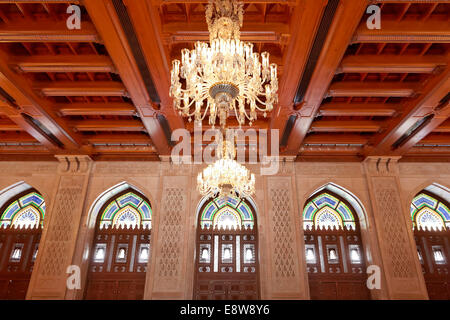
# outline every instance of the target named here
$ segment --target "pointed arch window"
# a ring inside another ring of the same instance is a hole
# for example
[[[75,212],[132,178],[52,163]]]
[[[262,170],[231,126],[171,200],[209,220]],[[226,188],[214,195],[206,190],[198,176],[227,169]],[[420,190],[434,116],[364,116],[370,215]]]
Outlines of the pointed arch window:
[[[410,211],[413,227],[414,236],[417,248],[417,256],[421,266],[430,301],[431,300],[447,299],[446,297],[450,296],[450,279],[447,270],[450,270],[450,257],[449,253],[450,233],[450,215],[449,204],[446,200],[449,195],[444,189],[432,184],[417,194],[411,202]],[[434,194],[431,190],[439,192]]]
[[[134,228],[138,228],[141,226],[147,229],[151,229],[152,210],[150,204],[140,196],[135,193],[130,191],[111,201],[106,207],[102,213],[100,224],[100,228],[108,227],[119,228],[117,227]]]
[[[320,229],[340,229],[345,228],[354,230],[356,227],[354,215],[346,203],[342,202],[341,200],[330,194],[325,192],[315,197],[306,204],[303,213],[303,225],[304,229],[311,229],[314,227]]]
[[[420,229],[429,230],[444,230],[450,228],[450,211],[448,207],[443,203],[439,200],[428,194],[422,192],[416,196],[413,200],[411,204],[411,217],[413,224],[414,229],[416,228]]]
[[[151,243],[152,211],[150,203],[146,197],[138,191],[130,187],[125,188],[121,185],[118,190],[110,190],[107,199],[103,200],[102,205],[93,214],[96,218],[96,225],[94,238],[91,251],[91,255],[85,291],[85,299],[92,300],[125,300],[129,299],[138,300],[142,299],[144,295],[145,281],[148,262],[151,257]],[[110,288],[106,293],[104,287]],[[116,280],[111,285],[111,279]]]
[[[207,204],[202,212],[200,223],[202,228],[209,228],[210,226],[217,227],[220,229],[236,229],[241,227],[248,228],[254,228],[254,219],[252,211],[246,202],[236,197],[226,197],[224,198],[217,198],[213,199]]]
[[[45,212],[45,202],[42,196],[34,189],[24,183],[18,183],[0,196],[3,204],[0,210],[0,250],[3,261],[0,266],[0,283],[6,284],[0,287],[0,296],[3,299],[11,299],[18,300],[25,299],[29,282],[34,265],[38,255],[39,244],[41,236]]]
[[[303,221],[305,248],[305,259],[308,275],[311,299],[369,299],[370,293],[366,286],[365,267],[365,260],[363,246],[358,218],[355,207],[351,205],[350,199],[325,187],[309,198],[303,210]],[[337,289],[330,291],[330,286]],[[351,292],[347,289],[352,286]]]
[[[0,227],[5,227],[9,226],[15,228],[37,228],[38,226],[42,226],[45,213],[45,202],[41,195],[34,191],[32,191],[22,196],[8,205],[1,215],[0,222]]]

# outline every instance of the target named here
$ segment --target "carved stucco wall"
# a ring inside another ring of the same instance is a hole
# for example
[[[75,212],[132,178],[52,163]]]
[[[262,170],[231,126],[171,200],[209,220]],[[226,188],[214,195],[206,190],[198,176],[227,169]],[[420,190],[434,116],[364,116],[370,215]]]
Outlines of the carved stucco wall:
[[[368,224],[362,235],[367,256],[371,263],[379,264],[385,272],[387,281],[382,283],[382,290],[374,293],[373,298],[425,298],[423,280],[416,267],[417,263],[411,235],[408,230],[408,204],[414,194],[434,182],[448,186],[450,179],[450,163],[398,163],[398,171],[391,171],[390,175],[375,173],[363,163],[289,163],[281,166],[278,175],[263,177],[257,175],[257,194],[254,199],[258,207],[261,272],[261,296],[266,299],[291,298],[308,299],[309,293],[304,261],[303,232],[301,228],[301,211],[307,198],[318,188],[329,182],[342,186],[354,194],[366,209]],[[194,260],[193,231],[195,227],[195,210],[200,198],[195,188],[196,178],[199,168],[185,165],[179,166],[162,162],[95,162],[89,174],[83,173],[78,176],[72,172],[57,174],[58,162],[0,162],[0,188],[4,188],[23,180],[43,193],[47,206],[46,221],[48,232],[44,230],[42,251],[35,266],[42,272],[34,272],[30,286],[33,298],[62,298],[66,276],[65,269],[70,263],[86,264],[85,249],[89,247],[92,240],[89,236],[92,231],[87,228],[88,210],[98,195],[118,183],[126,181],[140,189],[150,199],[153,211],[152,249],[145,298],[183,299],[192,297],[193,264]],[[58,253],[74,246],[76,241],[76,253],[61,257]],[[65,295],[68,299],[81,298],[82,294]],[[252,165],[250,169],[257,173],[258,167]],[[66,225],[73,222],[74,226],[68,230]],[[81,222],[81,229],[76,225]],[[396,244],[391,244],[393,238]]]

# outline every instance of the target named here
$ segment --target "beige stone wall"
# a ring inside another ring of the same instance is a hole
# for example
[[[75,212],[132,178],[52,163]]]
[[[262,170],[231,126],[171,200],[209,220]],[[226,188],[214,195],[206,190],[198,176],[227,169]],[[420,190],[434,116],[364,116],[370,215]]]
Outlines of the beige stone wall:
[[[195,233],[197,221],[197,210],[201,197],[196,190],[196,176],[204,165],[177,165],[166,162],[93,162],[84,170],[65,170],[66,162],[65,158],[52,162],[0,162],[0,190],[18,182],[23,181],[37,189],[45,198],[47,205],[44,232],[36,265],[30,284],[28,298],[67,299],[82,299],[90,247],[94,232],[95,213],[92,208],[97,199],[108,190],[124,182],[136,188],[150,199],[153,212],[152,247],[145,292],[145,299],[188,299],[192,298],[195,251]],[[256,174],[257,190],[253,199],[257,208],[259,239],[260,276],[261,298],[266,299],[309,299],[308,278],[305,270],[303,234],[301,213],[306,201],[317,189],[331,183],[352,194],[359,202],[363,210],[361,217],[363,243],[368,264],[378,265],[382,271],[382,284],[380,290],[372,290],[372,298],[377,299],[413,298],[426,299],[427,295],[414,248],[409,215],[409,204],[415,194],[432,183],[438,183],[450,188],[450,163],[397,163],[393,159],[394,169],[387,173],[373,165],[373,159],[364,163],[333,163],[329,162],[311,163],[281,163],[279,173],[273,176],[261,176],[257,165],[248,166]],[[82,290],[65,290],[66,269],[69,264],[81,266]],[[397,265],[391,250],[400,250],[405,259],[411,262],[410,266]],[[58,232],[64,228],[70,222],[69,234],[62,239]],[[63,253],[58,257],[58,241],[65,243]],[[398,238],[400,233],[400,245],[389,247],[389,243]],[[386,217],[395,222],[393,230],[385,221]],[[389,188],[389,200],[382,199]]]

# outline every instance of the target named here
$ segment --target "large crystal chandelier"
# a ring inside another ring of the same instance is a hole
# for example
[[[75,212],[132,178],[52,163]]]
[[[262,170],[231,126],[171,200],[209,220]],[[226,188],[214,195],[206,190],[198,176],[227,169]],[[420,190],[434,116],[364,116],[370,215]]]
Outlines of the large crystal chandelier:
[[[234,196],[242,198],[252,195],[255,191],[255,178],[254,174],[250,174],[249,170],[234,160],[236,153],[234,142],[222,139],[218,146],[217,151],[219,155],[220,159],[207,167],[197,176],[198,190],[203,196],[216,197]]]
[[[188,117],[190,122],[193,115],[198,126],[209,112],[209,124],[214,127],[218,116],[221,128],[225,127],[228,114],[234,110],[238,122],[240,127],[248,118],[250,126],[257,118],[257,111],[263,112],[264,116],[271,111],[278,98],[277,93],[278,85],[276,64],[269,64],[269,53],[263,52],[260,56],[257,52],[253,52],[253,44],[240,41],[240,28],[243,22],[243,3],[235,0],[209,0],[206,11],[206,17],[210,38],[210,45],[202,42],[197,42],[193,50],[183,49],[181,61],[175,59],[172,64],[170,94],[174,99],[174,107],[182,115]]]

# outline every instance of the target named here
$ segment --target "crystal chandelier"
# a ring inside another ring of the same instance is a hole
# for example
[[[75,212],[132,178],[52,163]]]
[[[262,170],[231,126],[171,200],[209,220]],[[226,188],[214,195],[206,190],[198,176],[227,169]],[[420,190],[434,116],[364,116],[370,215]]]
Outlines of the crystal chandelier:
[[[183,49],[181,60],[174,60],[172,64],[170,96],[174,98],[174,107],[182,115],[188,117],[190,122],[193,115],[198,126],[209,112],[209,124],[214,128],[218,116],[221,128],[225,127],[228,114],[234,110],[238,122],[240,127],[248,118],[250,126],[257,118],[257,111],[263,112],[265,117],[272,109],[278,98],[277,93],[278,85],[276,64],[269,64],[269,53],[263,52],[260,56],[257,52],[253,52],[253,44],[240,41],[240,28],[243,22],[243,3],[235,0],[209,0],[206,11],[206,17],[210,38],[210,45],[202,42],[197,42],[193,50]],[[183,79],[185,90],[179,77]]]
[[[255,190],[255,178],[254,174],[250,174],[250,171],[234,160],[236,153],[234,142],[228,141],[221,140],[216,151],[219,153],[220,159],[207,167],[197,177],[198,190],[203,196],[216,197],[235,196],[241,198],[254,194]]]

